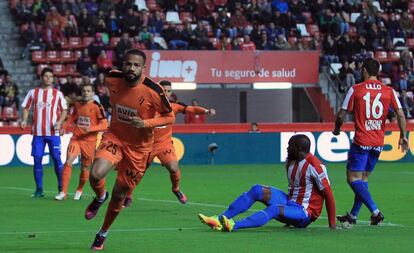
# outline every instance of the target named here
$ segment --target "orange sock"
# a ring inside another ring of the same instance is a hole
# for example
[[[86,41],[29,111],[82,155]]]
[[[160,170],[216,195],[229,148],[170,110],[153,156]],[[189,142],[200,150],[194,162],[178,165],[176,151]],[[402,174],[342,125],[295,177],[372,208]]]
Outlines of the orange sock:
[[[117,201],[113,199],[115,198],[111,198],[110,202],[108,206],[104,221],[103,225],[101,229],[104,231],[108,231],[110,227],[118,215],[122,208],[124,203],[124,199],[120,200],[122,201]]]
[[[72,170],[72,165],[65,163],[62,173],[62,191],[66,194],[67,194]]]
[[[98,181],[95,180],[90,177],[89,178],[90,184],[92,188],[96,195],[97,196],[100,198],[104,196],[105,196],[106,191],[105,184],[106,181],[105,178],[102,179]]]
[[[89,170],[81,170],[80,179],[79,177],[79,182],[78,186],[77,191],[82,192],[83,190],[83,188],[89,177]]]
[[[171,171],[170,174],[170,178],[172,185],[172,191],[177,192],[175,191],[179,191],[179,184],[181,176],[181,172],[179,168],[177,171]]]

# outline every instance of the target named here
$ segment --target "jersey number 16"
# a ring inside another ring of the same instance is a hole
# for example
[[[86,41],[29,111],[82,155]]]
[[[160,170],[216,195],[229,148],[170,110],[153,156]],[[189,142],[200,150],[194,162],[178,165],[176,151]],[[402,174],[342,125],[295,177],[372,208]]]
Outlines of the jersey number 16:
[[[370,92],[367,92],[365,96],[362,98],[365,100],[366,108],[366,117],[367,119],[371,118],[371,114],[375,119],[379,119],[383,114],[383,105],[381,101],[380,100],[382,94],[380,93],[378,93],[375,97],[371,107],[371,96]]]

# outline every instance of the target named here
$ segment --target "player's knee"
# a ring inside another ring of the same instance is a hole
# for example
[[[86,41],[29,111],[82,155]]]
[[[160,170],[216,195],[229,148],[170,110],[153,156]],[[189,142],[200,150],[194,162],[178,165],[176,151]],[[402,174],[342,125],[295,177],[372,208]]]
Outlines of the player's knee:
[[[274,205],[267,207],[264,211],[269,217],[270,218],[278,218],[280,215],[280,208],[283,208],[283,206],[272,206]]]
[[[259,184],[257,184],[253,186],[252,187],[247,193],[249,196],[255,200],[261,200],[263,196],[263,186]]]
[[[43,156],[33,156],[34,162],[36,164],[41,164],[42,162]]]

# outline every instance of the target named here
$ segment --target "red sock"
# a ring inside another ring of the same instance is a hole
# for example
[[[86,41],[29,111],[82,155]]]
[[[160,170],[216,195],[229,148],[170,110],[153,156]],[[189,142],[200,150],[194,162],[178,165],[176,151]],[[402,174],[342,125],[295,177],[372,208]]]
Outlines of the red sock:
[[[72,165],[65,163],[62,173],[62,191],[66,194],[67,194],[72,170]]]
[[[83,188],[86,182],[88,181],[89,177],[89,170],[85,169],[87,170],[81,170],[80,179],[79,177],[79,182],[78,186],[77,191],[82,192],[83,190]]]
[[[176,192],[179,191],[179,184],[181,176],[181,174],[180,169],[177,169],[177,171],[171,171],[170,174],[170,178],[172,185],[172,191]]]

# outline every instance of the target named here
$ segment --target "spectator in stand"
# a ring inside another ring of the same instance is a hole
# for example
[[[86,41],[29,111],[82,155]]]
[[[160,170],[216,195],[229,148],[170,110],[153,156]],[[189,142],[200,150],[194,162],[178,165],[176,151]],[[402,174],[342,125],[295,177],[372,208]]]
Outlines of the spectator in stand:
[[[191,112],[187,112],[185,113],[184,122],[187,124],[204,124],[206,121],[205,114],[196,114]],[[193,99],[191,103],[192,106],[196,106],[199,107],[199,103],[197,99]]]
[[[46,17],[48,8],[48,4],[45,1],[41,0],[37,0],[33,3],[31,12],[32,16],[32,21],[33,19],[34,23],[38,24],[43,23]]]
[[[177,0],[157,0],[157,1],[161,8],[165,10],[166,11],[176,11]]]
[[[116,14],[115,10],[111,10],[110,13],[110,14],[106,20],[106,24],[107,28],[108,31],[111,36],[118,36],[121,32],[121,26],[120,21]]]
[[[156,10],[155,15],[153,15],[149,18],[148,23],[149,31],[154,34],[161,34],[162,30],[163,30],[164,22],[161,16],[161,12]]]
[[[67,24],[64,30],[65,32],[66,37],[70,37],[77,36],[79,35],[77,22],[75,16],[72,14],[70,9],[66,9],[65,12],[65,17]]]
[[[259,128],[258,123],[254,122],[252,122],[250,126],[249,133],[259,133],[261,132]]]
[[[307,19],[303,14],[303,12],[306,12],[306,8],[305,4],[301,1],[297,0],[291,0],[290,2],[289,9],[292,14],[299,23],[306,23]]]
[[[357,34],[364,36],[367,34],[367,30],[372,23],[374,23],[375,19],[374,21],[373,18],[369,16],[367,10],[364,8],[361,13],[358,17],[355,22],[355,25],[357,30]]]
[[[75,0],[68,0],[67,5],[67,9],[69,9],[73,15],[77,16],[81,15],[80,14],[83,6],[84,7],[86,6],[81,2],[83,1],[78,1],[78,2]]]
[[[73,77],[69,75],[67,78],[67,82],[62,84],[61,83],[60,90],[64,96],[65,100],[66,100],[69,107],[73,105],[77,100],[78,97],[81,96],[81,90],[79,86],[77,85],[73,79]]]
[[[146,49],[151,50],[162,50],[163,48],[159,43],[154,41],[154,35],[152,34],[150,34],[150,39],[145,43]]]
[[[102,34],[100,33],[96,33],[94,41],[88,46],[89,55],[94,62],[95,62],[101,51],[104,50],[105,46],[102,39]]]
[[[197,6],[195,10],[194,15],[197,19],[198,20],[208,20],[209,15],[214,11],[214,6],[211,0],[199,0]]]
[[[404,70],[406,71],[412,68],[413,64],[413,60],[411,56],[411,54],[409,50],[405,50],[401,52],[400,58],[400,62],[402,65]]]
[[[129,33],[125,32],[122,35],[121,39],[117,44],[115,50],[117,62],[117,65],[120,67],[122,64],[122,60],[124,57],[125,51],[132,48],[132,44],[129,38]]]
[[[133,44],[133,48],[140,49],[140,50],[144,50],[146,49],[146,45],[144,41],[140,40],[139,36],[135,36],[133,39],[132,46]]]
[[[325,40],[322,45],[322,49],[323,59],[325,64],[336,63],[340,62],[339,61],[339,58],[337,54],[337,44],[335,40],[333,38],[331,34],[327,34]]]
[[[362,68],[363,61],[355,61],[355,66],[353,74],[355,79],[355,83],[361,83],[363,81],[362,78],[361,72]]]
[[[1,116],[3,112],[3,108],[5,104],[6,98],[6,91],[5,87],[6,88],[4,80],[1,76],[0,78],[0,114]]]
[[[401,27],[399,19],[398,21],[395,13],[391,13],[388,22],[386,23],[386,27],[391,38],[391,41],[393,38],[400,37],[404,37],[403,29]]]
[[[256,0],[254,0],[247,2],[248,1],[245,2],[244,7],[245,11],[244,11],[248,21],[252,23],[258,21],[256,22],[266,23],[264,15],[263,17],[262,14],[262,10],[260,6],[258,4]]]
[[[225,51],[227,51],[232,50],[231,45],[231,39],[225,36],[222,36],[220,39],[218,50]]]
[[[52,24],[53,31],[54,30],[59,30],[63,32],[67,24],[67,21],[65,17],[60,14],[55,6],[51,6],[50,10],[46,17],[45,22],[47,25],[48,23]]]
[[[332,13],[331,9],[327,8],[328,9],[325,9],[323,13],[320,17],[319,20],[319,25],[321,33],[336,34],[337,30],[337,21],[334,15],[334,13]]]
[[[285,35],[280,34],[277,38],[273,45],[273,49],[276,50],[289,50],[291,49],[291,45],[288,42],[284,36]]]
[[[28,1],[20,1],[16,3],[16,13],[19,20],[23,21],[23,23],[30,22],[33,20],[31,9],[32,9],[32,3]]]
[[[170,22],[166,28],[162,30],[161,34],[167,43],[169,48],[169,49],[173,50],[180,49],[187,49],[189,45],[190,44],[186,41],[182,40],[180,33],[180,32],[176,27],[176,25],[172,22]]]
[[[145,43],[149,40],[150,40],[151,33],[148,31],[148,27],[144,26],[141,29],[141,30],[138,35],[139,40],[143,42],[144,43]]]
[[[276,10],[280,12],[282,14],[284,14],[289,11],[289,7],[288,3],[284,0],[273,0],[271,4],[273,10],[276,11]]]
[[[268,40],[273,41],[277,38],[279,34],[285,35],[285,33],[284,29],[280,27],[276,27],[275,23],[274,22],[270,22],[268,26],[268,27],[265,28],[265,33],[266,31]],[[260,36],[262,36],[263,32],[264,31],[260,31]]]
[[[240,35],[243,35],[244,29],[248,24],[248,23],[245,16],[243,15],[240,9],[237,9],[230,19],[230,29],[232,30],[231,34],[232,34],[236,37]]]
[[[337,30],[336,34],[341,35],[342,35],[349,32],[349,23],[345,20],[343,12],[337,12],[335,15],[335,22],[337,25]]]
[[[254,43],[250,40],[250,36],[249,35],[245,35],[244,38],[244,40],[242,44],[241,45],[242,50],[245,51],[252,51],[256,50],[256,47]]]
[[[141,22],[142,22],[142,26],[148,27],[148,20],[149,22],[150,15],[147,9],[142,9],[139,14]]]
[[[206,29],[202,21],[198,21],[197,24],[197,25],[193,32],[194,35],[197,43],[197,49],[201,50],[202,49],[212,49],[213,47],[209,41],[208,34]]]
[[[236,50],[242,50],[241,45],[238,38],[234,38],[232,41],[232,45],[231,46],[232,50],[238,51]]]
[[[261,33],[261,38],[259,42],[257,44],[257,49],[260,50],[271,50],[273,48],[272,44],[269,43],[269,39],[268,39],[266,31],[263,30]]]
[[[85,48],[82,52],[82,53],[81,57],[77,60],[76,64],[76,68],[79,73],[84,76],[95,76],[96,74],[96,70],[94,66],[94,63],[92,59],[89,55],[89,51],[88,48]]]
[[[99,7],[97,1],[95,0],[88,0],[85,5],[86,9],[88,10],[88,14],[92,16],[96,15],[98,11]]]
[[[61,47],[62,42],[65,38],[64,32],[59,28],[59,26],[53,24],[54,21],[50,20],[45,22],[47,23],[46,24],[43,30],[43,40],[45,43],[48,50],[58,49],[62,48]]]
[[[109,91],[107,87],[104,83],[105,76],[103,73],[99,73],[97,77],[94,82],[94,86],[95,88],[96,94],[99,98],[99,100],[101,104],[104,108],[106,112],[106,116],[109,116],[111,111],[111,107],[109,99]]]
[[[351,60],[353,55],[356,53],[355,48],[355,44],[350,38],[348,33],[346,33],[341,36],[337,43],[337,48],[338,46],[337,53],[338,54],[340,59],[343,60],[349,61]]]
[[[407,11],[404,11],[401,18],[400,19],[400,26],[404,34],[404,37],[411,37],[413,36],[413,32],[414,26],[412,18],[410,18]]]
[[[199,44],[196,36],[191,26],[192,24],[189,22],[188,22],[184,24],[184,29],[180,32],[181,38],[189,43],[188,48],[190,50],[197,50],[199,46]]]
[[[106,51],[104,50],[103,49],[97,59],[97,65],[98,71],[99,73],[104,72],[102,73],[107,73],[111,70],[113,65],[112,61],[107,55]]]
[[[285,37],[288,36],[289,36],[290,31],[294,30],[297,32],[296,24],[297,24],[296,20],[289,11],[284,14],[280,15],[280,20],[274,20],[276,26],[278,25],[277,21],[278,22],[280,23],[278,24],[285,29]]]
[[[105,18],[98,18],[97,21],[97,23],[95,27],[95,31],[98,33],[105,34],[109,33],[109,30],[104,19]]]
[[[115,10],[117,14],[117,16],[121,18],[121,19],[125,17],[125,15],[127,12],[129,8],[133,8],[133,2],[130,0],[120,0],[122,1],[118,1],[115,5]]]
[[[339,70],[339,77],[341,81],[341,83],[345,85],[346,86],[340,85],[339,90],[339,91],[344,92],[346,91],[356,83],[354,75],[354,71],[350,66],[349,62],[346,60],[344,60],[342,64],[342,66]]]
[[[225,10],[223,8],[219,13],[219,15],[213,24],[213,29],[215,32],[215,34],[216,38],[220,38],[223,33],[224,33],[225,36],[229,36],[230,38],[234,38],[233,29],[232,31],[229,27],[230,23],[230,20],[227,15]]]
[[[133,8],[129,8],[127,12],[127,13],[123,19],[123,29],[122,27],[123,32],[127,32],[133,37],[135,37],[139,32],[139,28],[141,27],[142,23],[139,17],[135,15]]]
[[[13,82],[12,77],[10,74],[7,74],[5,78],[5,90],[6,96],[5,105],[8,106],[14,107],[18,110],[19,110],[20,104],[19,93],[19,89],[15,82]]]
[[[367,31],[367,35],[368,47],[369,50],[374,51],[385,48],[384,47],[383,40],[385,36],[385,34],[382,34],[378,28],[377,24],[376,23],[372,23]]]
[[[89,15],[87,10],[86,8],[82,8],[81,13],[77,18],[77,20],[79,35],[83,36],[86,35],[92,35],[93,33],[93,28],[92,24],[93,19],[91,15]]]

